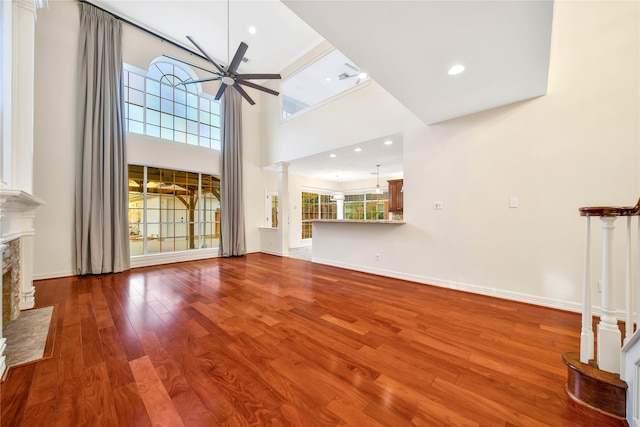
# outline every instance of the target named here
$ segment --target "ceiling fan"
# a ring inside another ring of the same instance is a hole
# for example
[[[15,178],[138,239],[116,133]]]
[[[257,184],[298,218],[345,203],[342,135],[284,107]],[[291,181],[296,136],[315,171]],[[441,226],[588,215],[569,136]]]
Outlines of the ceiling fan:
[[[236,72],[248,48],[247,43],[241,42],[231,62],[226,68],[216,62],[191,36],[187,36],[188,40],[201,52],[208,61],[212,63],[216,71],[205,68],[181,59],[164,54],[164,56],[202,70],[206,71],[215,75],[215,77],[207,78],[196,80],[189,80],[179,83],[184,85],[212,81],[220,80],[221,84],[215,96],[215,100],[219,100],[228,86],[234,87],[252,106],[255,102],[240,85],[249,87],[271,94],[278,96],[279,92],[251,82],[246,80],[259,79],[281,79],[280,74],[241,74]]]
[[[179,83],[184,85],[212,81],[220,80],[221,84],[215,96],[215,100],[219,100],[228,86],[234,87],[252,106],[256,103],[253,100],[241,86],[246,86],[277,96],[280,94],[276,91],[248,81],[254,79],[281,79],[280,74],[241,74],[236,71],[243,59],[248,47],[247,43],[241,42],[233,58],[226,68],[216,62],[190,35],[186,37],[203,55],[215,67],[216,71],[208,69],[168,55],[164,56],[202,70],[212,73],[215,77],[196,80],[189,80]],[[229,0],[227,0],[227,40],[229,44]],[[229,61],[229,46],[227,47],[227,61]]]
[[[349,74],[348,72],[344,72],[338,76],[339,81],[340,80],[344,80],[349,78],[358,77],[355,84],[357,85],[360,81],[365,79],[367,78],[367,74],[363,72],[358,68],[351,64],[345,62],[344,65],[356,72],[354,73],[356,74]]]

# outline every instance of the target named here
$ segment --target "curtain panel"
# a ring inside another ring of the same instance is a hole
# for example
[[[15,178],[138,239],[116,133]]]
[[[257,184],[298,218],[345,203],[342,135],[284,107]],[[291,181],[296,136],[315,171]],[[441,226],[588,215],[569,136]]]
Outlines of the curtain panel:
[[[242,99],[239,93],[231,88],[227,88],[222,98],[222,140],[221,149],[222,163],[220,191],[221,201],[221,232],[219,250],[221,256],[225,257],[245,255],[246,249],[243,192],[243,185],[242,124],[241,115]]]
[[[130,260],[127,211],[128,205],[128,181],[125,143],[124,108],[122,92],[122,22],[87,3],[81,3],[81,25],[80,29],[78,105],[79,143],[76,170],[75,223],[76,274],[98,274],[124,271],[130,268]]]

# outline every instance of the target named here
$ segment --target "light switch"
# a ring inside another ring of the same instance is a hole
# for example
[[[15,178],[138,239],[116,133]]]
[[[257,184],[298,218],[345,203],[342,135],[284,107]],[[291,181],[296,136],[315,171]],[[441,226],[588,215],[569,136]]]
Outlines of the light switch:
[[[512,197],[510,198],[509,199],[509,208],[518,208],[519,206],[519,202],[517,197]]]

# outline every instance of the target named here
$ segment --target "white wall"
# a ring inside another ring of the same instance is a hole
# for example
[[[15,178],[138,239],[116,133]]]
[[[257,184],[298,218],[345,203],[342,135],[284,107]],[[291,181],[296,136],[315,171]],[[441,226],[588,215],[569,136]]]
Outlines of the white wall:
[[[249,95],[257,102],[252,106],[243,101],[243,156],[244,160],[243,169],[243,181],[245,212],[245,227],[247,247],[247,252],[255,252],[260,251],[260,234],[259,227],[263,226],[264,194],[262,183],[261,152],[264,146],[263,134],[259,125],[262,113],[261,108],[267,98],[273,95],[263,95],[255,91],[248,90]]]
[[[35,257],[34,278],[56,277],[74,274],[73,236],[75,168],[77,131],[76,109],[77,61],[79,29],[79,6],[76,1],[61,0],[48,3],[50,8],[40,10],[36,24],[35,123],[34,194],[46,201],[47,205],[39,209],[36,218]],[[220,174],[219,152],[163,140],[155,140],[141,135],[129,134],[127,138],[128,162],[163,167],[171,167],[197,172]],[[261,205],[261,187],[260,152],[262,144],[260,129],[260,95],[252,90],[251,95],[258,103],[254,106],[243,104],[243,124],[245,163],[244,174],[247,238],[247,250],[258,251],[260,243],[257,225],[263,215],[254,208]],[[123,60],[141,69],[147,69],[150,61],[165,53],[181,56],[181,51],[123,23]],[[206,84],[203,90],[214,94],[218,87]],[[184,254],[179,258],[164,257],[166,263],[184,258]]]
[[[576,210],[581,206],[634,204],[640,194],[640,55],[639,4],[635,2],[560,2],[555,3],[548,96],[404,133],[404,225],[380,228],[322,224],[322,232],[314,232],[313,256],[316,261],[392,276],[568,309],[578,309],[581,298],[585,221]],[[618,220],[615,240],[617,304],[623,310],[624,254],[623,220]],[[594,247],[594,281],[599,277],[600,231],[598,221],[593,225]],[[508,209],[508,197],[519,197],[518,209]],[[442,201],[445,209],[436,211],[431,208],[434,200]],[[358,252],[345,242],[358,242]],[[594,302],[599,303],[599,294],[594,289]],[[375,253],[380,253],[380,261],[375,260]]]
[[[421,126],[421,122],[394,98],[374,81],[369,80],[325,102],[304,110],[281,122],[281,98],[270,98],[265,105],[265,111],[268,116],[266,121],[267,149],[263,158],[263,167],[282,161],[289,161],[366,141],[400,132],[405,129]]]
[[[74,201],[75,170],[77,131],[76,109],[77,61],[79,25],[79,4],[72,1],[53,1],[47,8],[39,10],[36,22],[34,139],[34,194],[46,201],[46,205],[39,207],[35,220],[34,255],[34,278],[73,275]]]

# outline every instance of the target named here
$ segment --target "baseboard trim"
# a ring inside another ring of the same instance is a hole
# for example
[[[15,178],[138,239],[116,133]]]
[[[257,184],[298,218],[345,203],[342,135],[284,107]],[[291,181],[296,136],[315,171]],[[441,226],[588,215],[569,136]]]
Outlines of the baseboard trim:
[[[302,243],[304,244],[300,244],[290,245],[289,247],[290,249],[297,248],[309,247],[312,246],[312,243]]]
[[[424,284],[450,289],[515,301],[550,308],[566,311],[579,313],[583,312],[581,303],[557,300],[549,298],[509,291],[488,287],[419,275],[358,265],[354,265],[331,260],[313,257],[311,262],[352,270]],[[601,313],[601,307],[592,307],[593,315],[599,316]],[[625,320],[625,312],[617,312],[616,317],[620,320]]]
[[[74,276],[76,275],[73,271],[69,270],[67,271],[62,271],[51,273],[38,274],[34,274],[33,278],[34,282],[36,280],[41,280],[54,279],[58,278]]]
[[[192,251],[171,252],[159,254],[131,257],[131,268],[147,267],[152,266],[188,261],[202,260],[204,259],[215,258],[219,256],[219,248],[212,248],[210,249],[203,249]]]
[[[271,255],[280,256],[284,256],[281,252],[269,250],[262,249],[258,252],[265,253]]]

